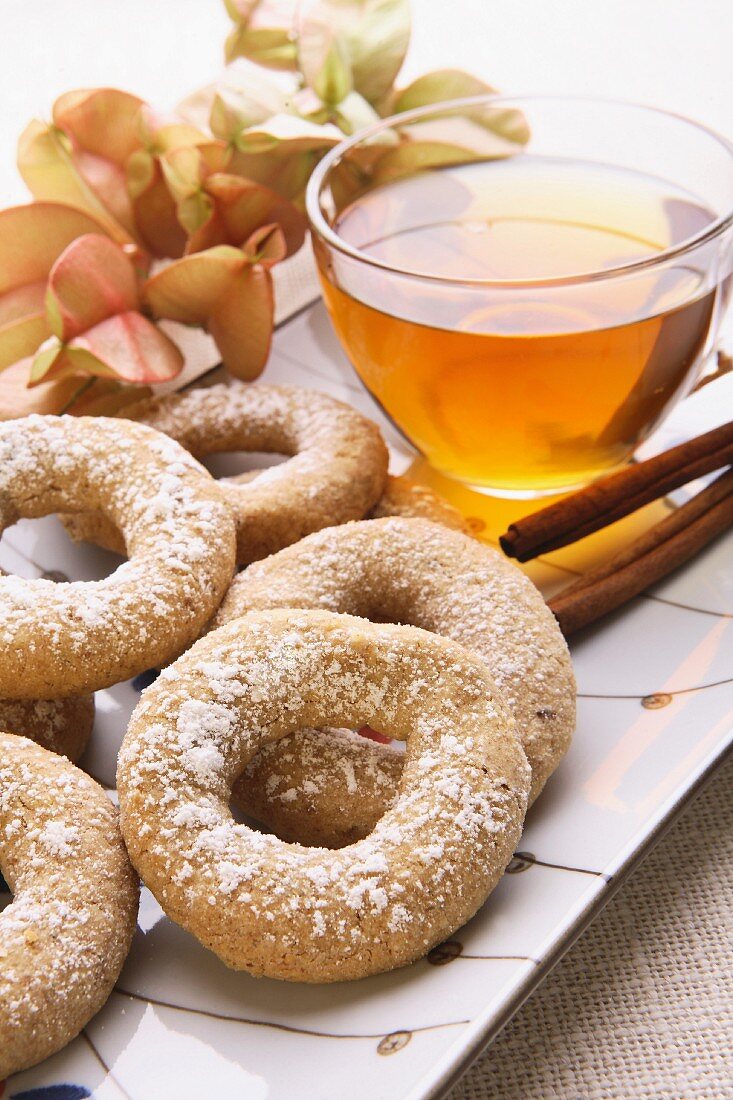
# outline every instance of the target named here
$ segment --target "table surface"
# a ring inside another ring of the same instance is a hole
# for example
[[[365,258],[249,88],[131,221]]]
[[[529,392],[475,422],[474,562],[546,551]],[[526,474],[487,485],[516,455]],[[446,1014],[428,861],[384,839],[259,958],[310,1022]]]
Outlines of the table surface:
[[[733,1068],[730,1055],[733,1041],[733,938],[730,933],[733,904],[733,760],[722,767],[714,779],[595,922],[451,1093],[448,1100],[697,1100],[728,1100],[733,1094]]]
[[[733,769],[729,767],[651,857],[643,876],[636,876],[452,1094],[452,1100],[563,1098],[723,1098],[733,1093],[729,1058],[733,1009],[730,978],[733,950],[725,930],[733,899],[732,861],[722,859],[733,821]],[[693,116],[729,135],[733,132],[733,66],[729,65],[733,7],[729,0],[563,0],[491,0],[413,0],[414,36],[405,72],[410,76],[431,67],[458,66],[471,69],[505,91],[576,92],[638,100]],[[0,70],[0,191],[2,206],[24,201],[27,195],[14,167],[15,140],[29,117],[47,117],[55,95],[77,86],[109,85],[127,88],[165,108],[214,77],[221,66],[222,45],[229,23],[219,0],[53,0],[3,0],[3,64]]]

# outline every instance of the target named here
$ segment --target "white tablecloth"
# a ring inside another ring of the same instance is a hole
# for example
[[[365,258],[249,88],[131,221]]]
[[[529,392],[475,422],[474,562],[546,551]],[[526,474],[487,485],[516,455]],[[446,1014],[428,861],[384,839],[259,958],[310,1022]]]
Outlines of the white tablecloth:
[[[453,1091],[449,1100],[728,1100],[733,1096],[733,761],[726,764],[625,886]]]

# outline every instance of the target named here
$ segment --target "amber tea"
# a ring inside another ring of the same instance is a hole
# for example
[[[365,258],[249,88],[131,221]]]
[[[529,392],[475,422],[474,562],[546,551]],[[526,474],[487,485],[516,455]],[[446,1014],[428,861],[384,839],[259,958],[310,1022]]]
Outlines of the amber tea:
[[[597,163],[519,154],[510,158],[427,171],[374,188],[342,210],[332,226],[344,242],[398,274],[386,279],[380,266],[345,264],[337,273],[318,249],[324,295],[338,335],[360,377],[389,416],[436,468],[470,485],[509,495],[533,495],[578,485],[623,462],[673,403],[692,386],[709,346],[709,337],[722,294],[688,258],[673,265],[638,267],[705,228],[715,216],[689,194],[652,175]],[[632,276],[597,277],[635,263]]]

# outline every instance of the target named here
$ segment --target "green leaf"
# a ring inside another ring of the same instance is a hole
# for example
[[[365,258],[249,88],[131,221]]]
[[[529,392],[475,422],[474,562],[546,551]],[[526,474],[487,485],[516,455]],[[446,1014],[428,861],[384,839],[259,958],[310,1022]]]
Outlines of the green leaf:
[[[128,192],[133,200],[146,191],[151,185],[155,176],[155,158],[147,149],[140,149],[131,155],[127,163],[126,172]]]
[[[404,59],[410,36],[410,17],[408,0],[319,0],[308,7],[297,28],[299,64],[307,83],[317,90],[326,103],[337,104],[348,92],[343,82],[335,91],[342,93],[338,99],[332,92],[327,98],[318,87],[317,78],[334,43],[344,68],[350,72],[352,88],[373,105],[381,100],[394,82]]]
[[[252,264],[261,264],[264,268],[269,268],[287,257],[287,244],[281,227],[276,224],[259,227],[247,240],[243,246],[243,251]]]
[[[379,183],[417,171],[441,166],[502,158],[520,153],[529,135],[526,123],[521,112],[491,105],[480,105],[455,114],[443,115],[438,112],[425,118],[394,127],[402,142],[383,153],[375,167],[374,180]]]
[[[34,283],[29,283],[10,289],[0,296],[0,329],[26,319],[39,315],[45,315],[44,308],[46,285],[46,281],[42,280]]]
[[[256,378],[262,371],[269,355],[274,319],[274,298],[270,273],[261,266],[245,268],[232,282],[213,312],[207,327],[217,346],[228,369],[234,376],[246,380]]]
[[[241,174],[252,180],[263,184],[294,204],[299,210],[303,209],[305,188],[315,166],[330,146],[320,146],[313,149],[301,149],[294,143],[285,142],[267,151],[237,154],[231,166]]]
[[[56,202],[34,202],[0,211],[0,295],[20,286],[41,281],[44,285],[49,272],[57,258],[72,241],[84,234],[101,232],[101,224],[83,211]]]
[[[33,361],[29,378],[29,387],[44,381],[56,380],[71,375],[85,374],[106,378],[117,378],[133,384],[161,383],[175,377],[183,367],[183,357],[177,346],[151,322],[136,311],[129,311],[104,320],[71,342],[65,344],[55,340],[40,351]]]
[[[6,322],[0,325],[0,371],[33,354],[36,350],[51,334],[43,305],[45,285],[39,284],[36,288],[40,294],[41,304],[36,311]],[[0,302],[0,307],[6,303],[4,298]]]
[[[218,87],[212,103],[209,122],[212,133],[218,138],[228,142],[235,141],[240,132],[263,122],[286,109],[290,98],[296,89],[294,81],[288,76],[287,84],[265,75],[255,66],[245,62],[247,66],[246,79],[242,79],[243,73],[238,73],[237,86],[222,82]]]
[[[240,24],[236,24],[225,39],[224,48],[224,52],[225,62],[230,63],[236,59],[247,55],[247,30],[246,25]]]
[[[155,315],[190,325],[205,325],[210,315],[236,275],[247,265],[248,261],[240,249],[227,246],[218,246],[211,249],[184,257],[167,266],[151,277],[143,287],[143,298]]]
[[[209,196],[200,190],[180,200],[177,209],[177,214],[179,222],[189,236],[193,235],[209,224],[215,213],[214,204]]]
[[[289,3],[283,10],[283,3],[276,0],[225,0],[227,11],[236,24],[225,42],[225,55],[227,62],[243,57],[269,68],[284,70],[296,70],[296,48],[292,33],[292,19]]]
[[[390,98],[383,106],[386,113],[399,113],[432,104],[440,104],[446,100],[493,94],[496,90],[485,82],[461,70],[445,69],[428,73],[418,78],[407,87]],[[516,146],[524,146],[530,138],[530,130],[526,118],[520,110],[489,101],[461,111],[461,118],[468,123],[475,124],[506,142]],[[426,123],[433,122],[433,131],[440,125],[445,140],[450,141],[450,129],[457,134],[462,130],[468,147],[473,145],[477,151],[483,140],[475,135],[470,138],[467,125],[462,125],[458,116],[436,116],[434,120],[427,118]],[[497,155],[507,155],[518,150],[497,147]],[[410,133],[415,126],[420,124],[410,124]],[[400,126],[400,132],[405,133],[406,129]]]
[[[77,146],[85,151],[107,159],[122,167],[140,143],[138,132],[138,117],[143,101],[136,96],[113,88],[95,88],[70,91],[57,99],[53,107],[53,119],[55,126],[71,137]]]
[[[144,104],[138,97],[112,88],[72,90],[58,98],[53,106],[53,131],[64,138],[59,149],[52,150],[50,144],[45,153],[45,167],[42,171],[53,190],[41,197],[58,198],[99,215],[90,203],[89,190],[118,228],[113,234],[119,240],[134,239],[135,225],[125,184],[124,166],[128,158],[140,145],[138,129],[139,116]],[[64,166],[63,150],[68,151],[69,163]],[[42,184],[36,171],[36,193]],[[81,202],[73,200],[74,191]],[[66,186],[66,195],[58,189]],[[71,178],[76,173],[76,182]]]
[[[198,145],[182,146],[169,150],[160,157],[160,164],[168,186],[174,199],[178,202],[200,191],[202,184],[211,173],[225,171],[231,156],[231,151],[224,142],[212,140]]]
[[[197,147],[183,147],[169,151],[160,158],[161,167],[168,187],[175,201],[179,202],[200,189],[203,176],[201,154]]]
[[[133,243],[132,235],[119,221],[96,193],[76,164],[69,139],[59,130],[34,119],[20,137],[18,147],[18,167],[21,175],[35,198],[39,200],[59,203],[76,208],[90,215],[112,237],[122,243]]]
[[[58,377],[64,373],[70,373],[68,360],[64,356],[64,345],[59,341],[53,338],[47,345],[40,349],[34,358],[30,369],[28,385],[32,386],[44,380],[56,366],[55,376]]]
[[[249,180],[229,174],[213,174],[207,182],[207,193],[213,199],[223,235],[222,240],[211,243],[229,244],[239,247],[261,226],[277,223],[282,231],[289,255],[300,249],[304,239],[306,224],[303,215],[290,203],[268,188]],[[189,244],[189,251],[198,251],[196,244],[192,240]]]
[[[464,164],[495,157],[501,155],[496,151],[490,157],[467,148],[445,142],[421,140],[406,141],[383,152],[372,167],[370,185],[378,185],[422,171],[446,166]]]
[[[31,361],[28,357],[6,369],[0,376],[0,420],[15,419],[35,413],[43,415],[57,415],[71,402],[85,380],[83,376],[71,377],[38,385],[31,390],[28,384]]]
[[[337,36],[331,36],[324,41],[324,51],[314,66],[310,85],[324,104],[335,105],[343,101],[352,90],[353,85],[348,54],[345,46]]]
[[[507,142],[512,143],[516,146],[525,146],[531,138],[531,131],[525,115],[518,109],[499,106],[487,105],[472,109],[471,118],[487,130]]]
[[[131,261],[113,241],[99,234],[89,234],[78,238],[66,248],[51,269],[46,296],[46,312],[51,329],[60,340],[67,342],[108,318],[138,308],[138,292],[135,271]]]
[[[399,113],[442,101],[493,93],[496,89],[473,75],[457,69],[443,69],[427,73],[419,77],[405,88],[395,94],[389,105],[389,113]]]
[[[374,123],[379,121],[379,116],[371,105],[360,95],[356,92],[352,92],[333,108],[332,117],[343,133],[350,135]]]
[[[67,355],[77,369],[102,376],[110,374],[127,382],[138,384],[165,382],[173,378],[181,371],[184,362],[182,353],[170,338],[137,311],[129,311],[106,319],[67,345]]]
[[[352,73],[355,90],[373,105],[379,102],[387,93],[393,84],[402,66],[409,44],[411,28],[409,0],[379,0],[358,4],[351,0],[349,7],[362,8],[363,16],[351,32],[347,31],[347,38],[351,60]]]
[[[267,154],[271,152],[292,152],[296,153],[317,151],[323,153],[344,139],[337,128],[331,125],[320,125],[309,120],[290,114],[282,113],[273,116],[263,123],[244,131],[238,136],[236,144],[238,151],[245,154]],[[234,153],[231,168],[239,174],[247,175]]]
[[[244,57],[265,67],[282,70],[295,70],[297,65],[297,54],[296,45],[291,36],[289,30],[274,28],[253,29],[245,26],[237,26],[225,40],[225,57],[228,63],[239,57]]]
[[[128,186],[138,233],[144,246],[155,256],[178,257],[182,255],[186,244],[186,234],[177,217],[176,205],[165,181],[159,160],[143,149],[132,156],[128,164]]]
[[[32,203],[0,212],[0,371],[34,353],[41,343],[51,335],[45,309],[45,295],[48,274],[59,255],[79,236],[100,231],[101,226],[86,214],[70,207],[54,203]]]
[[[259,0],[224,0],[224,5],[228,15],[235,22],[246,22],[252,15],[258,5]]]

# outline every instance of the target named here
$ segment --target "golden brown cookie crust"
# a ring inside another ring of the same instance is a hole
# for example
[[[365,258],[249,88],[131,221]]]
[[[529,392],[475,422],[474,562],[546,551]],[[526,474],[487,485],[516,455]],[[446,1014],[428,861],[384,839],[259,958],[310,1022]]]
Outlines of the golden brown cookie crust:
[[[470,527],[464,516],[455,507],[433,490],[412,480],[406,476],[394,476],[390,475],[381,498],[370,512],[367,518],[375,519],[389,517],[415,518],[428,520],[453,529],[469,533]]]
[[[133,862],[167,914],[194,934],[230,967],[281,979],[320,982],[358,978],[404,965],[424,955],[472,916],[501,876],[519,838],[529,786],[529,770],[508,712],[496,699],[483,662],[457,644],[415,628],[381,624],[319,611],[270,611],[243,617],[202,638],[146,691],[134,713],[119,756],[118,779],[122,829]],[[368,837],[342,850],[304,848],[234,823],[229,806],[232,784],[250,757],[263,745],[302,728],[331,722],[345,726],[375,723],[408,746],[397,800]]]
[[[138,885],[122,842],[115,809],[100,787],[66,760],[20,737],[0,732],[0,868],[13,893],[13,901],[0,915],[0,1079],[33,1065],[64,1047],[102,1006],[109,995],[128,952],[136,924]]]
[[[391,518],[353,523],[318,533],[237,575],[214,620],[215,627],[248,612],[275,607],[321,608],[375,619],[409,623],[451,638],[480,654],[514,716],[532,772],[531,801],[536,798],[567,749],[575,724],[575,684],[569,652],[556,622],[536,588],[518,568],[494,550],[461,533],[424,520]],[[389,749],[355,737],[344,742],[340,770],[330,752],[321,771],[319,732],[307,731],[269,747],[235,787],[235,801],[244,811],[285,837],[307,844],[343,845],[367,833],[395,797],[394,775],[400,764]]]
[[[75,763],[82,755],[91,735],[94,723],[95,712],[94,695],[72,696],[65,699],[37,700],[0,700],[0,729],[27,738],[42,747],[65,757]]]
[[[196,637],[219,603],[234,570],[234,522],[217,484],[181,446],[144,425],[107,418],[33,416],[0,424],[0,531],[23,516],[32,518],[54,512],[101,509],[123,531],[130,560],[101,581],[58,583],[50,580],[0,576],[0,697],[55,698],[100,689],[172,660]]]
[[[95,715],[94,695],[81,695],[60,699],[0,700],[0,729],[26,737],[43,747],[66,757],[74,763],[81,757],[92,733]],[[8,574],[0,570],[0,577]]]
[[[240,451],[276,453],[291,456],[288,461],[262,471],[253,477],[251,472],[219,481],[237,522],[237,560],[240,565],[259,560],[319,529],[361,517],[378,501],[387,477],[388,452],[376,425],[347,405],[323,393],[299,387],[256,385],[233,381],[145,400],[125,409],[125,416],[167,434],[197,458],[223,452]],[[72,538],[88,540],[124,554],[124,541],[103,517],[76,516],[65,519]]]

